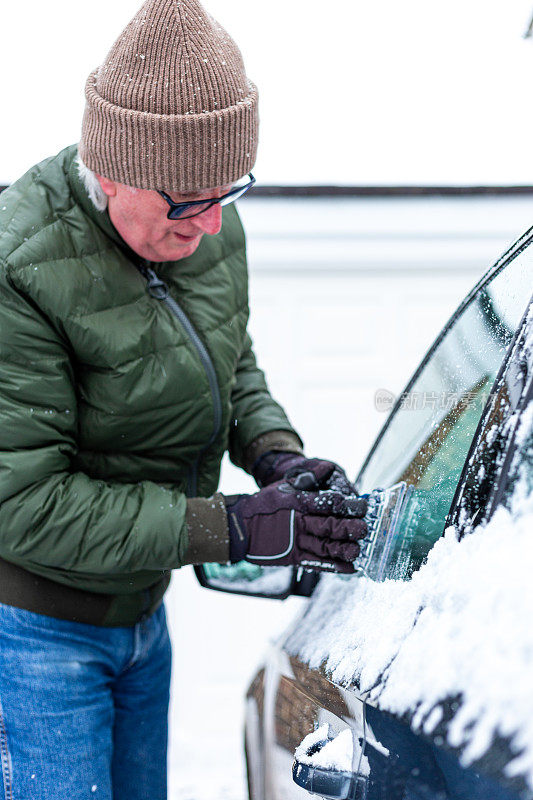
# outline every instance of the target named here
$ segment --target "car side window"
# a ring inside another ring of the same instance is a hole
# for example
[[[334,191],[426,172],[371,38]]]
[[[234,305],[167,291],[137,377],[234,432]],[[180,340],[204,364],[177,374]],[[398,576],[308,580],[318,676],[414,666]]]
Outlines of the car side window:
[[[357,479],[358,491],[363,493],[405,482],[407,490],[399,521],[395,549],[388,561],[388,577],[408,578],[422,562],[436,540],[441,536],[469,449],[493,384],[531,296],[533,267],[533,247],[527,246],[499,269],[480,287],[456,316],[400,400],[382,435]]]

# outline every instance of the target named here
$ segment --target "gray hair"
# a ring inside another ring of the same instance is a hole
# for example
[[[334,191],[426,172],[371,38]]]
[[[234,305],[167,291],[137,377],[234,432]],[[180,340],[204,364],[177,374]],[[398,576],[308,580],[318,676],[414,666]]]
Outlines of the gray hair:
[[[78,153],[77,160],[78,174],[84,185],[90,199],[98,211],[102,212],[106,210],[108,203],[108,198],[101,186],[95,173],[86,166]]]

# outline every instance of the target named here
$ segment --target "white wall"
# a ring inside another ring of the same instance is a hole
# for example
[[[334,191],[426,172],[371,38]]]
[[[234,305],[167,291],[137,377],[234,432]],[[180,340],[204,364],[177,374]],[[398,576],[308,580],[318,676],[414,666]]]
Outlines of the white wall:
[[[249,74],[260,87],[261,135],[257,175],[260,181],[279,183],[533,183],[533,166],[531,156],[532,105],[529,99],[533,67],[533,41],[521,39],[533,10],[533,0],[449,0],[446,4],[417,0],[330,0],[327,4],[305,1],[204,0],[207,7],[224,24],[242,48]],[[83,108],[83,87],[88,73],[101,62],[118,34],[140,5],[140,0],[91,0],[90,4],[63,0],[0,3],[0,183],[9,183],[34,163],[78,139]]]

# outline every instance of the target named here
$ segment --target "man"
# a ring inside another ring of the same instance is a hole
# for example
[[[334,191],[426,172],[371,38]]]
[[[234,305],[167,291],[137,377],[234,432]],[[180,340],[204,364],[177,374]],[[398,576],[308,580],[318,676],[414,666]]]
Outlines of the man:
[[[170,651],[162,601],[172,570],[186,564],[247,560],[266,566],[289,564],[351,572],[365,528],[366,503],[355,497],[342,469],[328,461],[304,458],[301,440],[269,393],[247,335],[248,305],[244,236],[232,201],[251,185],[257,142],[257,91],[246,75],[235,43],[195,0],[148,0],[116,41],[103,65],[89,76],[81,141],[32,169],[2,195],[0,218],[0,412],[3,417],[0,462],[0,753],[5,798],[164,798],[166,794],[166,736]],[[255,494],[226,497],[216,492],[221,458],[227,448],[234,463],[252,473],[262,489]]]

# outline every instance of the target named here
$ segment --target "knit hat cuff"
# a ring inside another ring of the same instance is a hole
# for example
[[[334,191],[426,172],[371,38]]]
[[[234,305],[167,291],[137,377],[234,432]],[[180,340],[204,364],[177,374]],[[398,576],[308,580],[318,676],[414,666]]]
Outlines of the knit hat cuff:
[[[99,94],[96,87],[98,69],[90,74],[86,84],[86,106],[83,124],[83,134],[79,149],[82,160],[90,169],[112,180],[141,189],[163,189],[176,192],[193,192],[231,184],[249,172],[255,162],[257,150],[258,116],[258,94],[256,86],[248,80],[249,94],[236,105],[200,114],[164,115],[122,108],[108,101]]]

